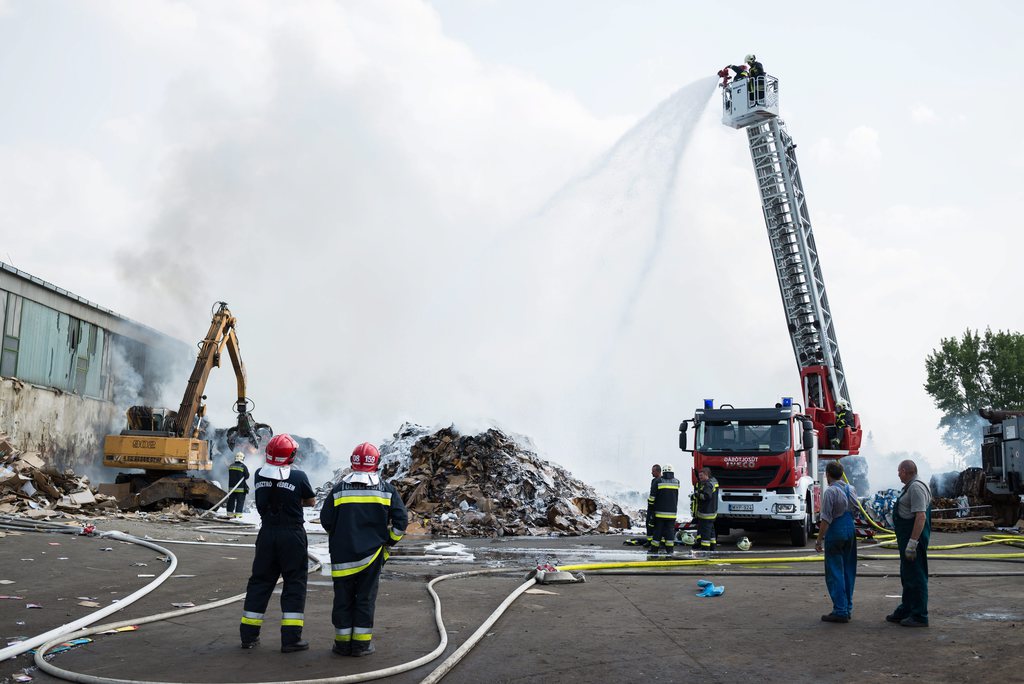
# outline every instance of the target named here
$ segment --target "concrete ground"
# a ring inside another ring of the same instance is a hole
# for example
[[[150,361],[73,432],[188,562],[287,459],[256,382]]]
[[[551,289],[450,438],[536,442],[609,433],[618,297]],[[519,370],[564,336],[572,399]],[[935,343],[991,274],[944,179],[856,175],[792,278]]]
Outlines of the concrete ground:
[[[895,560],[862,560],[855,595],[854,620],[848,624],[824,624],[819,617],[830,610],[823,577],[800,575],[820,571],[820,563],[763,564],[753,568],[724,567],[680,568],[694,575],[587,573],[587,583],[544,587],[520,597],[474,650],[443,679],[449,683],[510,682],[733,682],[749,679],[774,682],[1023,681],[1018,651],[1024,636],[1024,576],[934,576],[930,583],[930,628],[911,629],[883,622],[901,593]],[[430,539],[407,539],[386,567],[377,606],[376,655],[359,659],[333,656],[330,578],[310,576],[305,635],[313,646],[307,653],[281,654],[276,630],[277,598],[272,601],[260,647],[247,651],[239,649],[238,631],[241,603],[139,627],[137,631],[95,637],[93,642],[53,657],[52,663],[78,673],[131,680],[179,682],[271,682],[336,677],[397,665],[429,653],[439,643],[426,581],[441,574],[483,568],[508,568],[508,573],[446,581],[437,585],[449,641],[445,656],[454,651],[525,578],[524,568],[545,561],[564,563],[645,559],[641,550],[622,545],[623,537],[449,540],[464,544],[476,559],[453,562],[428,559]],[[151,549],[104,539],[27,532],[1,538],[0,578],[14,581],[0,586],[0,593],[23,598],[0,600],[3,643],[49,630],[97,609],[78,605],[87,598],[105,606],[152,581],[138,574],[160,574],[167,566]],[[253,552],[252,548],[167,544],[179,560],[176,575],[146,597],[102,622],[107,623],[173,610],[172,603],[204,603],[244,592]],[[198,530],[195,523],[170,524],[112,521],[99,527],[162,539],[252,542],[238,533]],[[1024,572],[1021,562],[934,560],[933,573]],[[794,556],[784,539],[755,537],[755,549],[743,555],[724,543],[720,556],[754,558]],[[37,682],[61,681],[35,669],[30,655],[0,663],[0,682],[24,671]],[[726,587],[723,596],[696,598],[696,579],[704,577]],[[443,657],[388,681],[417,683],[443,661]],[[981,533],[934,534],[934,544],[979,541]],[[1009,547],[988,547],[992,552],[1013,552]],[[772,572],[780,576],[751,576],[750,572]]]

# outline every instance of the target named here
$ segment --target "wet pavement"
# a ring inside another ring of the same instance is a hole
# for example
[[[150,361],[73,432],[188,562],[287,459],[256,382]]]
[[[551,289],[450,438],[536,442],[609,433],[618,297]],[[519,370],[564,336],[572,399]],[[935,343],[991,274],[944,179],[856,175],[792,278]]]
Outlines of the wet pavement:
[[[898,564],[892,560],[861,560],[853,622],[836,625],[819,621],[830,608],[819,563],[795,561],[814,554],[762,536],[746,554],[725,543],[717,556],[766,560],[753,567],[701,566],[606,574],[587,570],[585,584],[537,586],[514,602],[474,650],[445,677],[444,682],[622,682],[681,681],[730,682],[755,676],[759,681],[1013,681],[1020,676],[1016,658],[1024,628],[1024,576],[934,576],[930,583],[930,628],[914,630],[883,622],[899,599]],[[438,583],[450,655],[526,577],[526,569],[545,561],[558,565],[601,562],[645,562],[646,554],[615,536],[454,540],[405,539],[384,571],[377,607],[374,657],[357,659],[332,655],[331,580],[320,574],[310,575],[305,634],[313,648],[303,653],[280,654],[276,635],[277,599],[272,600],[260,647],[246,652],[237,646],[241,603],[140,626],[137,630],[102,636],[52,658],[55,665],[89,675],[146,681],[191,682],[270,682],[336,677],[397,665],[431,652],[439,642],[426,581],[441,574],[483,569],[507,571]],[[154,550],[107,539],[28,533],[3,537],[0,594],[22,598],[0,600],[3,643],[43,632],[98,609],[81,602],[109,605],[145,585],[168,566]],[[139,618],[172,609],[175,603],[203,604],[244,592],[252,556],[252,547],[166,544],[179,560],[174,576],[150,594],[102,622]],[[253,538],[244,527],[116,521],[99,527],[160,539],[252,544]],[[931,570],[944,573],[1024,572],[1022,562],[932,560]],[[61,681],[35,669],[29,655],[0,663],[0,681],[25,671],[37,682]],[[442,662],[442,658],[383,682],[419,682]],[[699,598],[696,580],[705,578],[726,589],[720,597]],[[980,533],[933,534],[934,544],[977,541]],[[1016,551],[1004,546],[979,549],[993,554]],[[310,534],[311,549],[321,548],[324,538]],[[769,557],[794,560],[770,564]]]

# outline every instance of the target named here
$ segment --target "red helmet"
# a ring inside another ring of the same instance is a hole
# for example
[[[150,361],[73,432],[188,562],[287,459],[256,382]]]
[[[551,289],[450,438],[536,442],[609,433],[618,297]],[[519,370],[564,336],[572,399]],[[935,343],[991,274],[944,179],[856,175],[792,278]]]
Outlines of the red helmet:
[[[288,466],[293,462],[298,446],[297,442],[288,434],[283,433],[275,436],[267,443],[266,450],[266,461],[268,465],[281,467]]]
[[[373,444],[364,442],[355,447],[351,456],[351,466],[353,470],[361,472],[373,472],[377,471],[380,457],[378,449]]]

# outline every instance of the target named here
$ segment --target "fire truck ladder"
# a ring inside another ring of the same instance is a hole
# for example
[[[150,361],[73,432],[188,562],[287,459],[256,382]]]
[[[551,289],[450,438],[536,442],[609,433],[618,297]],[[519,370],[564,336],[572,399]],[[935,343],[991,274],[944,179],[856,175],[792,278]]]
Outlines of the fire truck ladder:
[[[823,366],[827,368],[836,401],[841,398],[849,402],[849,395],[810,220],[795,153],[795,145],[781,120],[773,116],[747,127],[748,140],[757,180],[777,275],[796,361],[801,370],[813,366]],[[804,388],[805,395],[821,407],[825,406],[826,388],[820,386],[820,376],[808,373],[804,379],[812,385]]]

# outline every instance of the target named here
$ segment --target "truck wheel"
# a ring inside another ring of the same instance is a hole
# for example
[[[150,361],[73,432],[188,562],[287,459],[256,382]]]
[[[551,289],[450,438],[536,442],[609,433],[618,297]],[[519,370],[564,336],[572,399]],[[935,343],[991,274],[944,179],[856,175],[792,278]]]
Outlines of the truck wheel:
[[[791,542],[794,547],[805,547],[812,532],[813,520],[813,512],[809,500],[805,508],[805,517],[803,521],[795,521],[791,523]]]

